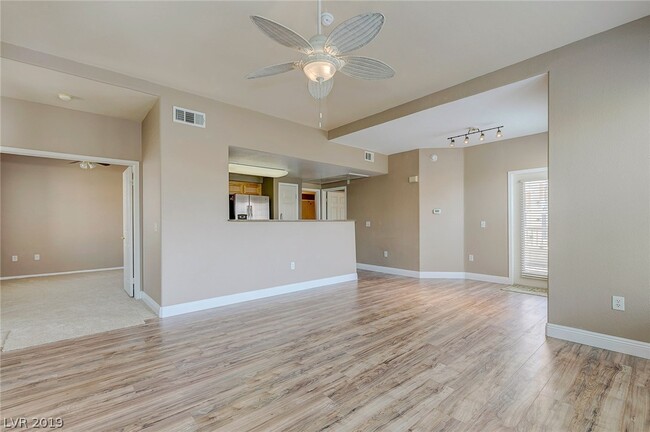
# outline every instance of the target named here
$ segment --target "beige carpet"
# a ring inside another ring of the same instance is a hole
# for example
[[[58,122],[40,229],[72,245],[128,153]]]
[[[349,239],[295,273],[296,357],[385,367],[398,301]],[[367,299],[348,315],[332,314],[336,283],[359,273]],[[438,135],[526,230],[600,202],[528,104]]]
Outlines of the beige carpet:
[[[123,274],[121,270],[108,271],[2,281],[0,291],[0,341],[2,351],[8,351],[51,342],[142,324],[148,319],[155,318],[155,314],[140,301],[130,298],[122,288]]]
[[[534,295],[548,297],[548,288],[541,288],[533,287],[522,285],[512,285],[505,287],[501,288],[502,290],[507,291],[520,293]]]

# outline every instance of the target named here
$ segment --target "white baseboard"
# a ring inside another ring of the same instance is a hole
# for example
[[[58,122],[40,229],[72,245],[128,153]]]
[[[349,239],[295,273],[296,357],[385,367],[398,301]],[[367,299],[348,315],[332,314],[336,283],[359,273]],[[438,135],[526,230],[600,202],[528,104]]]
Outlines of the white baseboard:
[[[258,290],[217,297],[191,302],[159,307],[158,315],[162,318],[223,306],[253,300],[289,293],[345,282],[357,280],[357,273],[353,273],[338,276],[296,283]]]
[[[420,272],[416,271],[396,268],[373,265],[360,263],[357,263],[357,269],[377,272],[396,275],[416,278],[420,278]]]
[[[140,298],[156,315],[160,316],[160,310],[161,308],[159,304],[148,295],[145,292],[141,291],[140,294]]]
[[[480,274],[463,272],[422,272],[389,267],[380,266],[360,263],[357,263],[357,268],[361,270],[365,270],[402,276],[424,279],[465,279],[488,282],[500,284],[511,284],[510,278],[506,277]]]
[[[650,359],[650,343],[622,338],[618,337],[565,326],[555,324],[547,323],[546,328],[546,336],[565,340],[621,353],[635,356],[647,359]]]
[[[2,277],[0,277],[0,280],[5,280],[18,279],[29,278],[42,277],[64,275],[82,273],[96,272],[105,271],[118,270],[122,270],[124,267],[114,267],[112,268],[106,268],[83,270],[71,271],[51,273],[39,274],[25,275]]]
[[[512,285],[512,280],[508,277],[489,275],[472,273],[466,272],[465,275],[465,279],[487,282],[495,283],[499,284]]]

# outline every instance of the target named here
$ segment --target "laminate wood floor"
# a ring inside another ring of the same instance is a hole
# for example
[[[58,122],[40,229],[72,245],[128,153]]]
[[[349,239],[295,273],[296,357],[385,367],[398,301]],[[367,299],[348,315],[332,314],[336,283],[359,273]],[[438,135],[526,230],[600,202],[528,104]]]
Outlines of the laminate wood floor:
[[[650,431],[650,361],[545,337],[546,298],[501,291],[498,285],[473,281],[423,280],[361,272],[359,281],[154,321],[138,326],[2,354],[0,370],[2,420],[23,417],[61,417],[67,431],[159,430],[164,431],[497,431]]]

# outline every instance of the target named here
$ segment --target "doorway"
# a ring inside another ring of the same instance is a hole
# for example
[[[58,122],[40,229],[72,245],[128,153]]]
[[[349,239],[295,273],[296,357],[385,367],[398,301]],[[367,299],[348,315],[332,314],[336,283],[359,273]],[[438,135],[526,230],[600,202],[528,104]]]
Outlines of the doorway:
[[[7,351],[145,323],[156,316],[144,303],[133,298],[141,298],[139,276],[140,266],[139,213],[137,162],[0,147],[3,158],[3,234],[12,234],[3,238],[3,257],[11,259],[8,266],[3,266],[1,294],[4,326],[0,335],[0,350]],[[30,200],[23,200],[21,196],[30,196]]]
[[[521,285],[539,288],[548,288],[548,180],[547,167],[509,172],[508,176],[509,230],[509,276],[514,285]]]
[[[122,176],[123,202],[123,226],[124,274],[124,289],[132,298],[141,299],[141,247],[140,224],[136,222],[140,220],[140,202],[136,197],[140,197],[139,162],[135,161],[90,156],[86,155],[70,154],[0,146],[0,153],[22,156],[28,156],[69,161],[86,161],[93,164],[106,164],[122,166],[125,168]]]
[[[302,213],[301,218],[307,220],[321,220],[321,206],[320,201],[321,191],[317,189],[313,189],[303,188],[302,193],[301,207]]]
[[[299,185],[292,183],[278,183],[279,204],[278,215],[280,220],[299,220]]]
[[[347,220],[347,186],[332,188],[322,190],[322,208],[323,210],[322,219],[327,220]]]

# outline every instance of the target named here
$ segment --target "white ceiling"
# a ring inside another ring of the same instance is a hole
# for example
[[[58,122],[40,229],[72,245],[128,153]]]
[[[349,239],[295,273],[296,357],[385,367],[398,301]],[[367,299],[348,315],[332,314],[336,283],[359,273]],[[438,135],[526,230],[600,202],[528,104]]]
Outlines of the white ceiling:
[[[449,137],[467,132],[470,127],[485,129],[504,125],[502,139],[514,138],[548,131],[548,84],[547,75],[545,74],[422,111],[337,138],[332,141],[342,144],[367,149],[386,154],[392,154],[419,148],[449,148]],[[485,132],[485,140],[480,142],[477,135],[471,135],[469,144],[465,145],[462,138],[455,140],[455,147],[460,148],[497,141],[495,131]]]
[[[1,91],[3,96],[70,109],[132,120],[139,122],[143,120],[157,99],[155,96],[47,69],[2,58],[0,62],[0,67],[2,71],[1,82]],[[66,103],[58,98],[58,93],[66,93],[74,98]]]
[[[284,169],[289,172],[289,176],[300,178],[304,180],[313,180],[318,184],[318,180],[350,174],[376,175],[376,173],[346,167],[305,160],[287,156],[274,154],[236,147],[229,147],[229,162],[255,166]]]
[[[6,42],[122,73],[311,126],[317,126],[318,103],[308,95],[305,77],[297,71],[258,80],[243,79],[247,73],[260,67],[299,59],[298,54],[271,41],[254,26],[248,15],[258,14],[280,22],[308,38],[315,33],[316,1],[122,2],[2,2],[1,38]],[[334,89],[324,104],[326,130],[336,127],[459,83],[650,14],[650,2],[528,2],[324,1],[324,9],[335,14],[335,25],[357,14],[368,11],[380,11],[386,15],[385,27],[375,40],[355,54],[379,58],[396,69],[396,77],[383,81],[361,81],[337,75]]]

